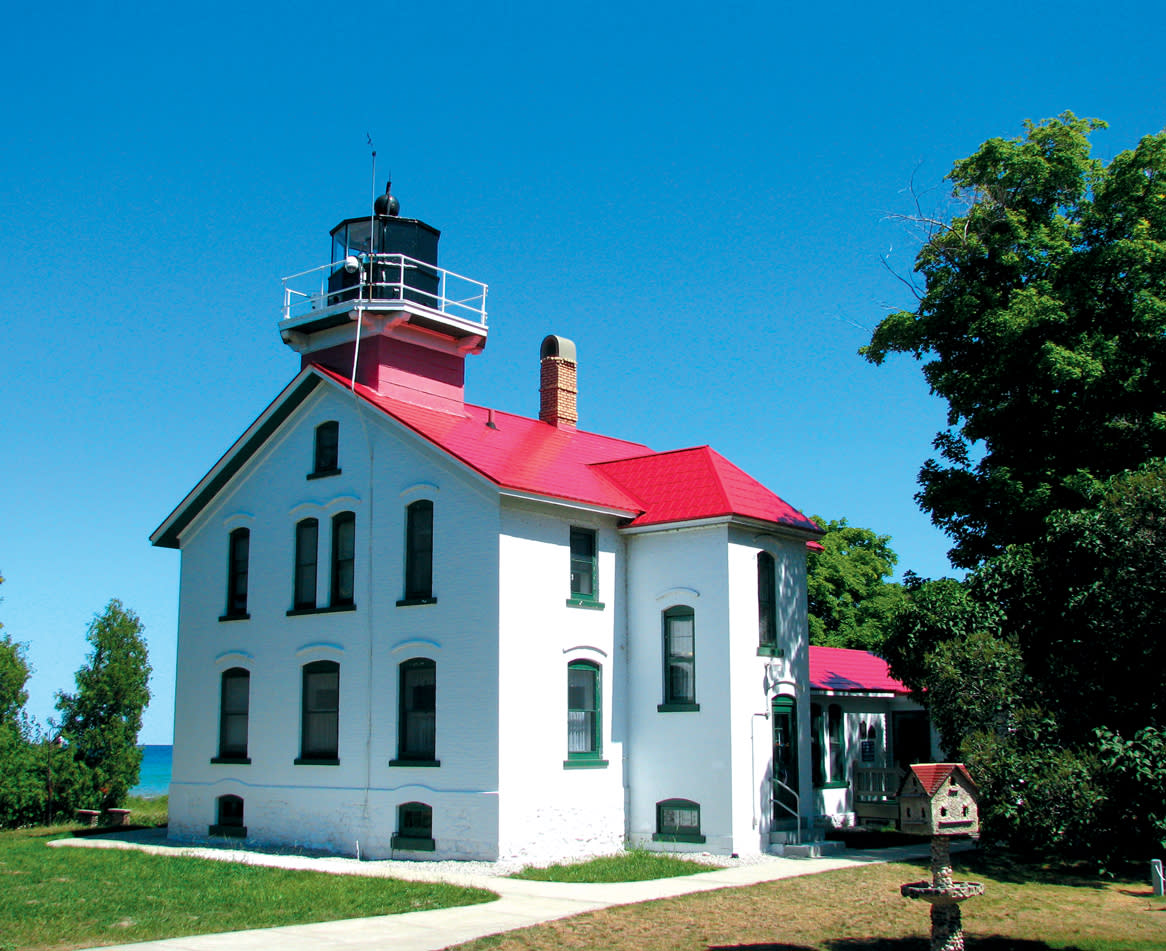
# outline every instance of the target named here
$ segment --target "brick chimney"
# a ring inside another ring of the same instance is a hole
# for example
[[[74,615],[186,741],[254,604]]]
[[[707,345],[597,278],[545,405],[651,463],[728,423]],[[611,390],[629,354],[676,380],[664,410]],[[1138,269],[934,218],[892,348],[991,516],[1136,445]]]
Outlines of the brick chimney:
[[[540,420],[563,429],[574,430],[578,419],[577,406],[577,369],[575,344],[567,338],[551,335],[543,340],[540,350]]]

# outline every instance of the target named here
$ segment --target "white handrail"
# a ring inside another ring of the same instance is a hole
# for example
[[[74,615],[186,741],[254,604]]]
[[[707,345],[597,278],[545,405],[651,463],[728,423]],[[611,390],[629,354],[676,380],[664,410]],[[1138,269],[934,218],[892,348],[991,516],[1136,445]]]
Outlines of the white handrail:
[[[794,807],[792,808],[775,796],[771,796],[771,803],[780,807],[795,817],[797,821],[797,844],[801,844],[803,840],[802,827],[803,819],[800,808],[800,796],[794,789],[778,779],[772,779],[773,785],[789,793],[794,798]]]

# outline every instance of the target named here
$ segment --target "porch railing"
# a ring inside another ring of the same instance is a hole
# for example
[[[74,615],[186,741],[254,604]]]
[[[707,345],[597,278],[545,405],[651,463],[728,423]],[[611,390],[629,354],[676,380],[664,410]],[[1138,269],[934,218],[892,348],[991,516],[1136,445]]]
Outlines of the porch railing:
[[[797,823],[797,844],[801,844],[803,840],[802,826],[803,820],[800,807],[800,797],[796,790],[778,779],[773,779],[774,794],[771,798],[772,805],[780,808],[795,818]],[[778,795],[779,790],[793,799],[792,807]],[[776,820],[776,809],[773,816]]]

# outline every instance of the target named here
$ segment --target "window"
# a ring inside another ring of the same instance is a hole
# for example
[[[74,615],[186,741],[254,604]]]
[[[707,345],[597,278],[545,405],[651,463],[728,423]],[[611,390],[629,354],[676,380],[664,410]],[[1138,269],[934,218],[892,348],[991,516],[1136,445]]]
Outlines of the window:
[[[664,693],[664,702],[657,708],[662,712],[700,709],[695,699],[694,611],[688,606],[678,606],[666,610],[663,615]]]
[[[827,739],[829,762],[829,778],[832,783],[845,784],[843,736],[843,726],[844,722],[842,710],[838,704],[832,704],[828,707],[827,716]]]
[[[812,784],[816,787],[822,787],[826,784],[827,768],[824,750],[824,724],[822,707],[818,704],[811,704],[811,752]]]
[[[341,470],[338,467],[338,421],[328,421],[317,426],[315,432],[314,457],[314,465],[313,470],[308,477],[313,478],[339,474]]]
[[[569,536],[570,556],[570,596],[567,600],[567,604],[572,606],[601,608],[604,606],[598,601],[597,580],[598,582],[596,533],[594,530],[571,527]]]
[[[229,543],[227,599],[226,611],[221,620],[248,619],[247,606],[249,549],[249,528],[237,528],[230,533]]]
[[[432,806],[418,802],[409,802],[397,806],[397,832],[392,836],[391,845],[393,849],[421,851],[435,851],[435,844],[432,834]]]
[[[216,824],[209,826],[209,834],[213,836],[246,837],[247,832],[244,822],[244,800],[236,795],[225,795],[217,798],[216,803]]]
[[[242,668],[232,668],[222,673],[221,684],[220,717],[220,734],[218,755],[212,762],[250,763],[247,757],[249,705],[249,671]]]
[[[601,670],[598,665],[585,661],[575,661],[568,664],[567,731],[568,758],[564,763],[564,767],[606,766],[607,762],[602,759]]]
[[[331,661],[318,661],[303,666],[301,756],[295,763],[306,765],[338,765],[338,715],[339,693],[339,664]]]
[[[355,530],[355,515],[351,512],[342,512],[332,518],[332,563],[331,586],[331,607],[345,607],[354,605]]]
[[[433,517],[433,502],[429,500],[419,500],[410,504],[406,510],[405,577],[404,599],[398,604],[435,603],[432,593]]]
[[[318,522],[314,517],[298,522],[296,528],[296,539],[294,593],[293,606],[295,610],[306,610],[315,609],[316,605],[318,531]]]
[[[436,766],[440,765],[435,756],[436,682],[436,666],[434,660],[422,658],[405,661],[400,665],[399,720],[398,759],[392,761],[389,765]]]
[[[758,623],[759,653],[775,652],[777,645],[777,607],[775,561],[772,555],[767,552],[760,552],[757,557]]]
[[[707,839],[700,833],[700,807],[698,803],[683,799],[671,799],[656,803],[656,832],[653,836],[653,841],[704,843]]]

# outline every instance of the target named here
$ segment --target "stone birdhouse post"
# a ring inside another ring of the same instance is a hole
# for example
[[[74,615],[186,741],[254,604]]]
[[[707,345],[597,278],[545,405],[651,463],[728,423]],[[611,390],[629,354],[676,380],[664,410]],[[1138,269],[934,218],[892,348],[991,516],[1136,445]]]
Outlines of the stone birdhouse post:
[[[984,892],[983,884],[975,882],[954,882],[950,856],[950,842],[953,837],[977,835],[979,831],[978,791],[963,763],[933,763],[913,765],[899,792],[900,828],[904,833],[931,836],[931,862],[932,880],[901,885],[901,894],[909,898],[927,901],[931,906],[931,951],[963,951],[964,947],[960,902]]]

